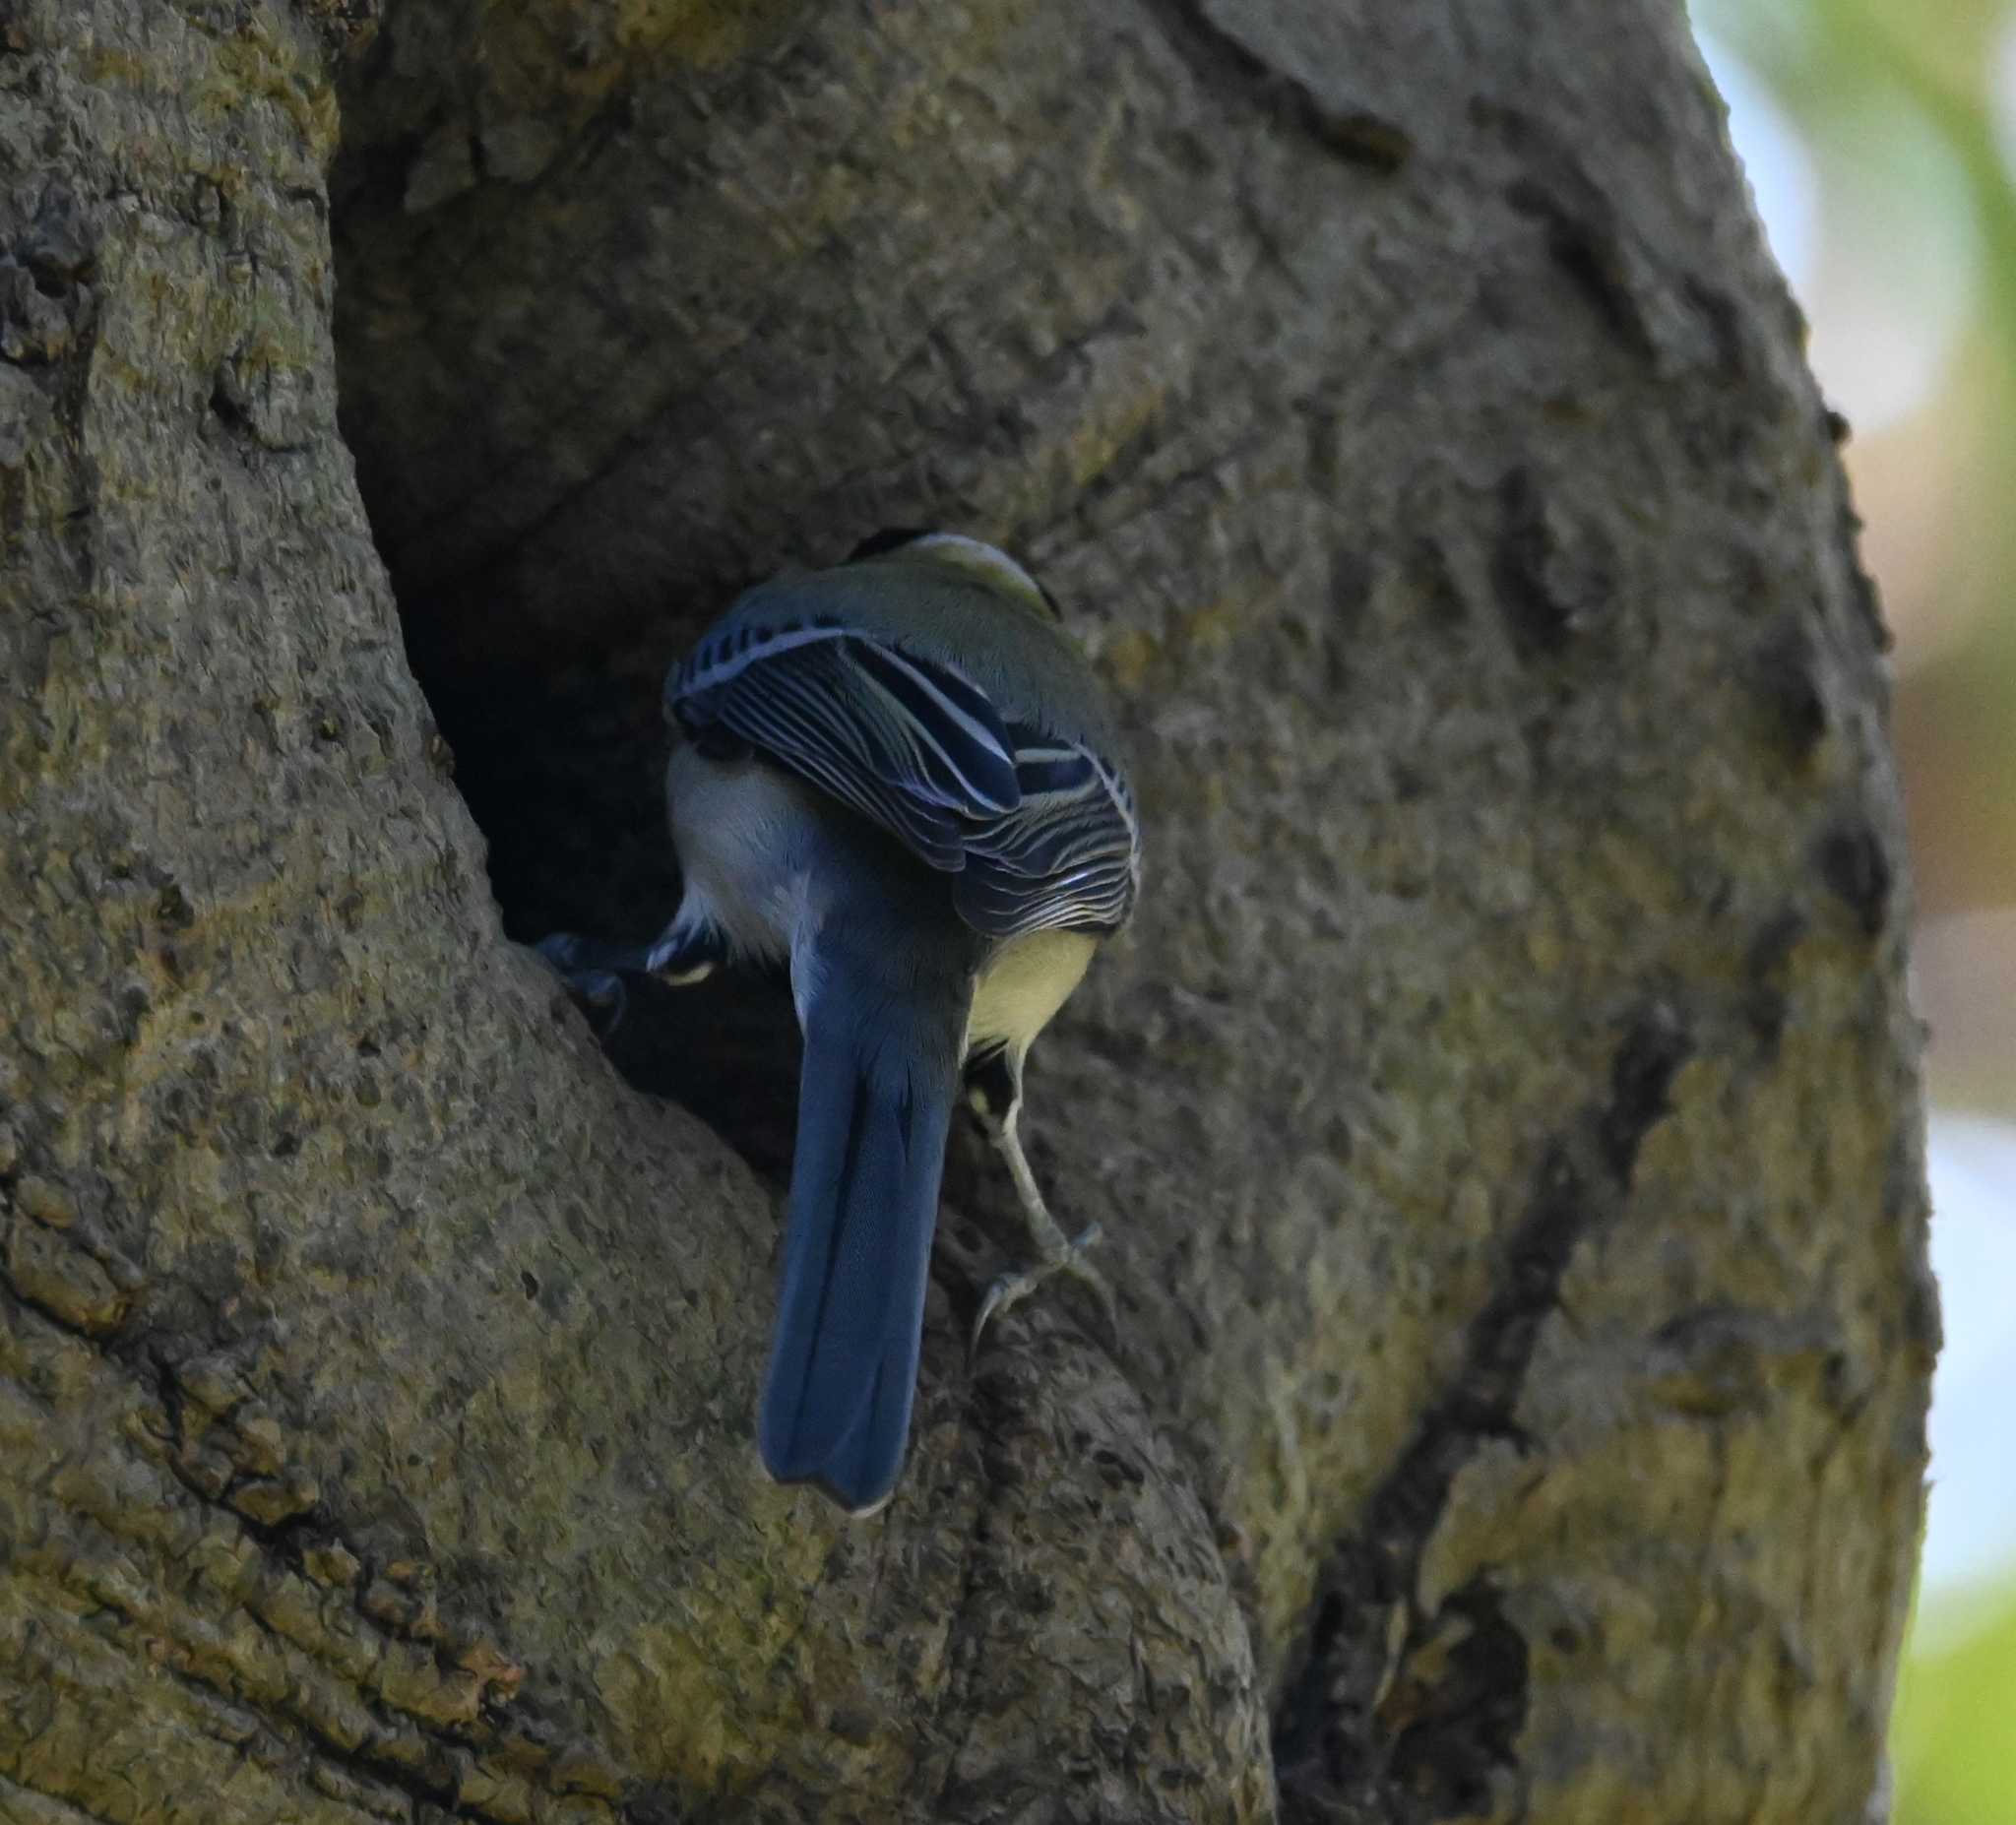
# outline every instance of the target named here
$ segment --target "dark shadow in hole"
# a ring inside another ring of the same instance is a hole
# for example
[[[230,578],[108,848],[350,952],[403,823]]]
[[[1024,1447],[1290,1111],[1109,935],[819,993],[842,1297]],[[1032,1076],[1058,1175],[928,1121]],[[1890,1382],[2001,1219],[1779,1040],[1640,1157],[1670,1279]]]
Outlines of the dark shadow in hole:
[[[403,607],[410,661],[455,760],[455,781],[486,840],[488,873],[509,938],[528,944],[557,929],[627,940],[655,937],[678,903],[679,876],[664,818],[661,779],[665,749],[659,704],[663,664],[670,652],[591,654],[545,669],[514,657],[486,661],[433,637],[423,609]],[[788,1176],[800,1045],[787,981],[739,970],[681,990],[635,977],[624,1020],[606,1043],[612,1062],[638,1089],[679,1102],[708,1123],[756,1167],[781,1181]]]
[[[719,975],[692,987],[673,989],[649,981],[633,984],[627,1018],[606,1043],[611,1062],[638,1088],[679,1102],[715,1129],[752,1164],[781,1185],[788,1180],[795,1128],[800,1042],[788,982],[778,974],[740,972]]]

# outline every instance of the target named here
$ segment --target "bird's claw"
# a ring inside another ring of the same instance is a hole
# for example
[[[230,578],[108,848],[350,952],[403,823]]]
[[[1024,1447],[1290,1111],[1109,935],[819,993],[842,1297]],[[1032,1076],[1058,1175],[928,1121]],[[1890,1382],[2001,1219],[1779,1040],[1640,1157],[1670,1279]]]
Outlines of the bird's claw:
[[[557,971],[564,975],[578,969],[584,948],[584,941],[578,933],[558,931],[546,935],[536,943],[533,948]]]
[[[628,992],[620,977],[607,971],[585,971],[566,975],[563,979],[570,994],[582,1009],[598,1038],[606,1040],[621,1024],[627,1012]]]
[[[1102,1236],[1102,1227],[1096,1222],[1071,1240],[1055,1232],[1053,1246],[1046,1246],[1038,1260],[996,1279],[989,1287],[974,1322],[969,1342],[969,1364],[976,1360],[982,1336],[991,1321],[1025,1299],[1055,1275],[1066,1274],[1090,1289],[1099,1300],[1109,1343],[1117,1345],[1119,1329],[1116,1299],[1103,1274],[1087,1257],[1087,1252]]]
[[[627,1010],[628,992],[618,973],[605,968],[584,967],[590,946],[577,934],[557,931],[538,941],[533,948],[556,971],[568,992],[589,1019],[598,1038],[606,1039],[619,1026]]]

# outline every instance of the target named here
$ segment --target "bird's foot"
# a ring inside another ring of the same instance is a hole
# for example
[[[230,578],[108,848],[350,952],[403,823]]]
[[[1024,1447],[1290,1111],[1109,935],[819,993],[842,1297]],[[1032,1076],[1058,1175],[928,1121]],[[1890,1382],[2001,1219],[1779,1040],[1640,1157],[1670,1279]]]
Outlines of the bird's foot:
[[[1032,1222],[1041,1253],[1036,1261],[1000,1277],[990,1285],[974,1322],[969,1342],[969,1362],[976,1359],[982,1336],[991,1321],[1025,1299],[1055,1275],[1067,1275],[1088,1288],[1098,1298],[1110,1344],[1117,1345],[1119,1325],[1114,1292],[1102,1273],[1087,1257],[1087,1252],[1102,1236],[1101,1225],[1094,1223],[1075,1238],[1069,1238],[1051,1222],[1047,1224],[1047,1233]]]
[[[569,994],[582,1009],[598,1038],[605,1039],[617,1029],[627,1010],[628,994],[618,970],[634,966],[633,953],[620,947],[604,945],[573,933],[561,932],[547,935],[533,948],[558,973]]]

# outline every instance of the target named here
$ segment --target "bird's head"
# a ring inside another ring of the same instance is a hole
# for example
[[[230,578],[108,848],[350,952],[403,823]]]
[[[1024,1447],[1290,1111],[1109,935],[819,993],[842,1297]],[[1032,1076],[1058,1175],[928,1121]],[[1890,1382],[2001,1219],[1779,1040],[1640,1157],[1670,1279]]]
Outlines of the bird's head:
[[[913,563],[946,567],[972,575],[1045,621],[1062,622],[1062,612],[1055,598],[1025,568],[998,548],[965,535],[926,529],[886,529],[859,542],[849,555],[846,563]]]

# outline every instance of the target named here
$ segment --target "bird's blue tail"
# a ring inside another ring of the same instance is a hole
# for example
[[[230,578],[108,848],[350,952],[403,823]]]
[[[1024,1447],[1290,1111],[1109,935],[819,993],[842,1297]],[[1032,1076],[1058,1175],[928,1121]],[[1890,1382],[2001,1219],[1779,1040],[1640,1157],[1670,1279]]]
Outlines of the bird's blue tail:
[[[927,1271],[971,981],[926,945],[854,943],[828,928],[809,963],[811,996],[802,999],[805,1046],[777,1324],[759,1424],[764,1465],[778,1480],[814,1482],[855,1515],[873,1511],[891,1494],[902,1467],[916,1377]]]

